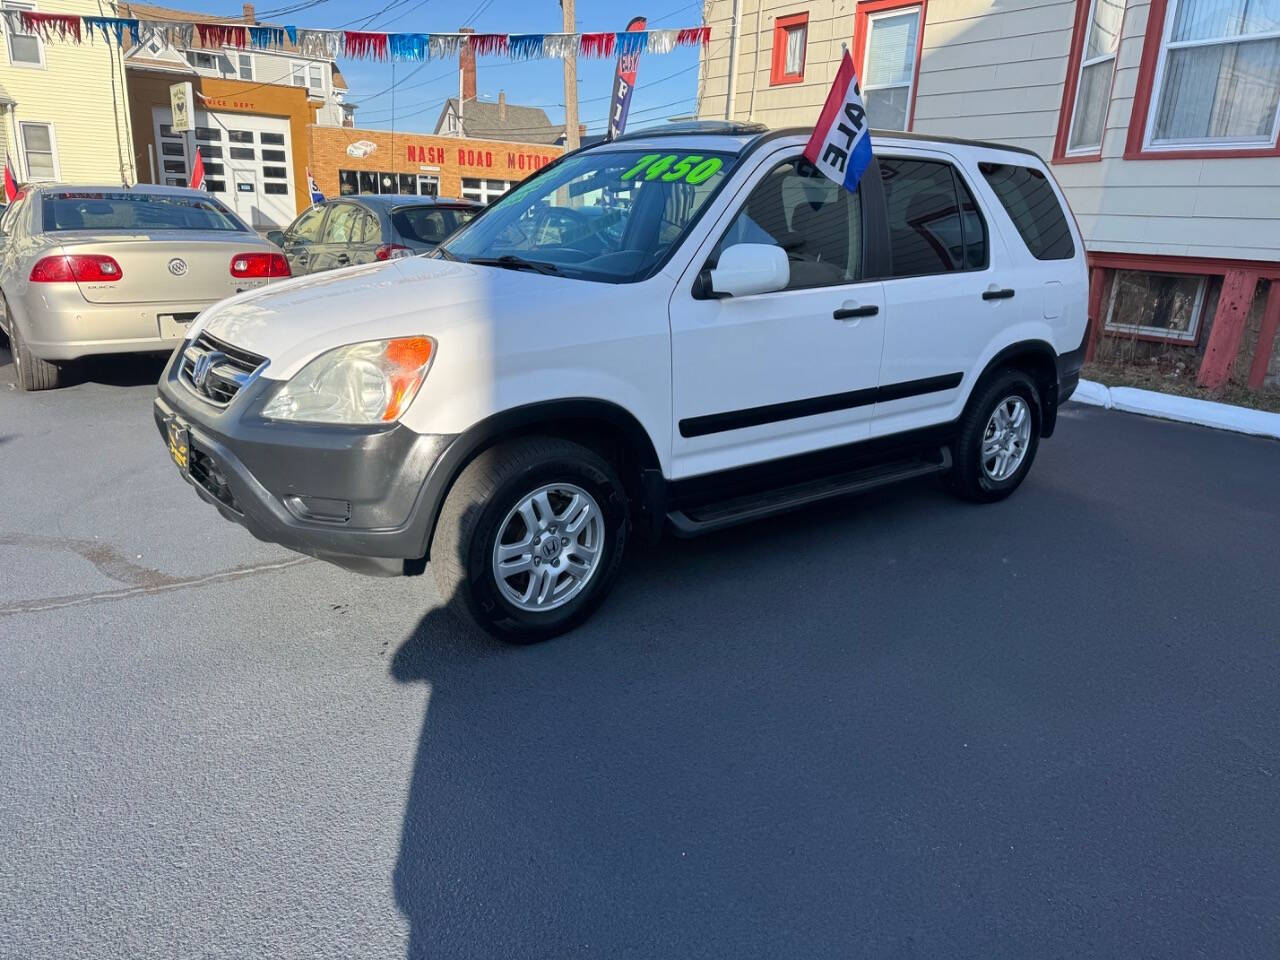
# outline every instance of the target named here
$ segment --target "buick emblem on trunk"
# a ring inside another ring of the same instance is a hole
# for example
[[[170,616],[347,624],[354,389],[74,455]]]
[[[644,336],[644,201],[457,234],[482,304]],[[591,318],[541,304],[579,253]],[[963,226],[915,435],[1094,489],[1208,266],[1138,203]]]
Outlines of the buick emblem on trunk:
[[[173,258],[168,263],[168,269],[171,274],[177,277],[185,276],[188,268],[187,264],[182,258]]]

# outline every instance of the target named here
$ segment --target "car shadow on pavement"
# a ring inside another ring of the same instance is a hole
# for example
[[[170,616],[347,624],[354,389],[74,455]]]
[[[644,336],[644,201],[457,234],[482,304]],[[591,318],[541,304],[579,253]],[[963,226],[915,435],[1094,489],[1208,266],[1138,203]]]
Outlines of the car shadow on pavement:
[[[91,383],[114,387],[134,387],[157,383],[171,354],[128,354],[112,356],[92,357],[70,363],[64,369],[64,386]]]
[[[692,541],[665,540],[656,549],[636,544],[613,594],[589,622],[570,634],[534,646],[513,646],[463,629],[443,605],[430,611],[394,655],[390,674],[401,683],[428,683],[430,692],[406,807],[393,889],[410,927],[408,958],[530,956],[703,956],[759,955],[762,931],[801,922],[809,896],[841,872],[830,853],[852,842],[842,835],[857,772],[847,761],[846,708],[829,696],[829,681],[848,669],[871,670],[885,649],[865,646],[851,656],[850,605],[823,601],[803,587],[814,571],[839,576],[840,559],[875,513],[908,515],[949,500],[928,483],[918,483]]]

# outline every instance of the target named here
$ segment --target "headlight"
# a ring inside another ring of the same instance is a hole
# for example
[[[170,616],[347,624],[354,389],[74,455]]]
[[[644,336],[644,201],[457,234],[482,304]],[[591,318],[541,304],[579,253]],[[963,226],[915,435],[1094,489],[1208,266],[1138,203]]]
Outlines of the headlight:
[[[360,343],[333,349],[312,360],[288,381],[265,406],[262,414],[265,418],[329,423],[362,424],[393,421],[399,418],[416,395],[427,373],[434,355],[436,341],[427,337],[411,337]]]

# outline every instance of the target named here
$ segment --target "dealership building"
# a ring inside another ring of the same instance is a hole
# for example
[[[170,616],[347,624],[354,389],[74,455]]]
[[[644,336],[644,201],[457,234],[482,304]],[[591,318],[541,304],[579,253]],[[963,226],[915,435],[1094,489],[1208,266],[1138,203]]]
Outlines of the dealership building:
[[[367,193],[394,193],[464,197],[487,203],[560,155],[563,148],[553,145],[370,130],[311,126],[308,131],[311,171],[321,191],[327,196]]]

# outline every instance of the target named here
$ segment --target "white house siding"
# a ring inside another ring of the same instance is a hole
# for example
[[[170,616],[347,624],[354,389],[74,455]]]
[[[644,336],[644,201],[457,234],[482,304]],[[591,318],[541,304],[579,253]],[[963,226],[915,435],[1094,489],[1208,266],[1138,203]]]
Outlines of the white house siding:
[[[1275,261],[1280,258],[1280,157],[1123,160],[1147,22],[1148,0],[1128,0],[1100,162],[1058,164],[1052,168],[1066,192],[1091,251],[1203,258]],[[1075,0],[929,0],[927,7],[913,125],[915,131],[1006,142],[1032,149],[1047,159],[1052,156],[1064,86],[1067,64],[1076,9]],[[773,126],[813,124],[841,54],[840,42],[851,42],[855,20],[853,3],[827,0],[810,4],[743,0],[735,120],[755,119]],[[704,57],[699,117],[725,117],[731,0],[711,0],[706,21],[712,26],[712,44]],[[805,11],[809,13],[809,39],[804,83],[770,87],[773,18]]]

